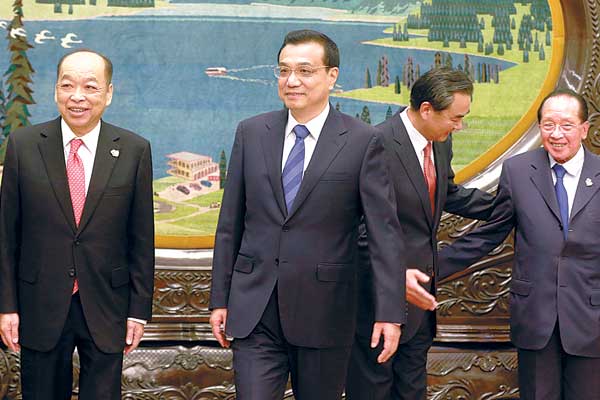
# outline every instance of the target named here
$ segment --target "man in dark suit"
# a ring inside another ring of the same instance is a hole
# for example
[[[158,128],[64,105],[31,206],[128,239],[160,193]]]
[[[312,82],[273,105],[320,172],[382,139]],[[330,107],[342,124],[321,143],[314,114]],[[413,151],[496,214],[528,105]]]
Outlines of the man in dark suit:
[[[347,378],[346,391],[348,400],[388,399],[426,399],[426,366],[427,354],[435,335],[435,278],[437,274],[437,242],[436,235],[443,210],[469,218],[484,219],[490,215],[493,196],[475,189],[468,189],[454,183],[454,174],[451,167],[452,151],[450,133],[462,128],[462,120],[469,111],[473,89],[472,83],[464,73],[446,68],[430,70],[418,79],[411,90],[410,107],[402,109],[391,118],[379,125],[391,171],[397,206],[397,215],[402,227],[402,235],[393,240],[404,243],[405,254],[407,302],[407,317],[398,351],[389,362],[381,364],[374,362],[378,349],[372,349],[367,330],[373,320],[373,307],[376,303],[370,283],[372,279],[368,257],[370,242],[360,240],[362,266],[359,276],[361,287],[359,299],[358,327]]]
[[[263,114],[241,122],[238,127],[231,155],[227,181],[216,236],[211,294],[211,322],[214,335],[224,347],[230,346],[226,334],[232,337],[236,389],[238,400],[282,400],[289,373],[297,400],[332,400],[341,398],[347,364],[354,335],[357,298],[357,228],[363,214],[370,234],[371,257],[377,304],[371,340],[377,344],[383,335],[384,343],[378,359],[382,363],[395,352],[400,334],[399,323],[404,322],[404,281],[401,243],[393,243],[400,233],[388,174],[383,157],[383,148],[374,128],[331,108],[328,99],[339,72],[339,52],[334,42],[323,33],[303,30],[288,33],[279,52],[277,74],[279,95],[288,109]]]
[[[600,265],[600,158],[586,150],[581,144],[589,129],[587,105],[580,95],[570,90],[558,89],[544,99],[537,113],[543,147],[514,157],[504,162],[493,212],[488,222],[440,252],[440,275],[447,276],[470,265],[501,243],[515,227],[515,259],[510,290],[511,338],[518,351],[520,398],[526,400],[575,400],[600,398]]]
[[[58,65],[55,98],[61,118],[19,130],[10,135],[4,166],[0,197],[0,329],[3,342],[11,351],[21,351],[21,374],[23,399],[70,399],[72,390],[72,355],[76,346],[80,360],[79,395],[81,399],[119,399],[123,352],[128,353],[138,345],[144,330],[144,323],[150,319],[153,287],[154,248],[151,155],[149,142],[136,135],[100,120],[112,97],[112,64],[106,57],[89,50],[79,50],[63,57]]]

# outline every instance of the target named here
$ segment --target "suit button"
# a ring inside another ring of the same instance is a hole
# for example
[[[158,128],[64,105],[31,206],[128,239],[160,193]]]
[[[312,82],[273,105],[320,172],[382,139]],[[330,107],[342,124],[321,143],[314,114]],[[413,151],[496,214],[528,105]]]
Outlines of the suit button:
[[[70,276],[71,278],[75,277],[75,270],[74,268],[70,268],[68,271],[69,278]]]
[[[279,260],[277,257],[275,260],[275,265],[278,266],[279,264]]]
[[[282,229],[284,233],[285,232],[288,232],[290,230],[289,226],[285,225],[284,225]]]
[[[75,240],[74,244],[77,246],[80,245],[81,241],[80,243],[80,240]]]

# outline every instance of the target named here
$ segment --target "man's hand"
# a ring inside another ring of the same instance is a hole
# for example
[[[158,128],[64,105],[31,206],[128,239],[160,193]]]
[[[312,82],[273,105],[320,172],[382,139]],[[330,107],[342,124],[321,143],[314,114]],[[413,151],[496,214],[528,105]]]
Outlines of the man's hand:
[[[212,328],[212,332],[215,337],[221,346],[225,348],[230,348],[230,341],[226,337],[225,331],[227,318],[227,308],[217,308],[212,311],[210,318],[210,324]]]
[[[134,321],[128,320],[127,322],[126,345],[124,351],[125,355],[131,353],[134,349],[138,347],[144,333],[144,324]]]
[[[382,334],[384,339],[383,348],[377,359],[378,363],[384,363],[392,357],[397,350],[401,334],[401,329],[398,324],[385,322],[374,322],[373,331],[371,341],[371,348],[374,348],[378,346]]]
[[[406,269],[406,295],[407,301],[424,310],[434,311],[438,304],[434,296],[429,293],[421,286],[419,282],[426,283],[430,281],[430,277],[417,269]]]
[[[0,335],[4,344],[8,347],[8,349],[14,352],[20,352],[19,337],[18,329],[19,327],[19,315],[16,313],[6,313],[4,314],[0,314]]]

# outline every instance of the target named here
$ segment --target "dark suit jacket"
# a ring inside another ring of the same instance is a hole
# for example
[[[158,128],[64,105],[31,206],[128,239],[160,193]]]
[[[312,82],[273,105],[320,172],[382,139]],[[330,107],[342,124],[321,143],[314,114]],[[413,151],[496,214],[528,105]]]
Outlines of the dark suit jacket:
[[[331,108],[292,209],[286,212],[281,179],[281,171],[284,134],[288,114],[286,110],[271,112],[248,119],[239,124],[231,156],[226,186],[216,235],[210,307],[228,309],[227,331],[231,336],[240,338],[248,336],[257,324],[276,285],[281,324],[286,339],[293,345],[319,348],[351,345],[355,328],[357,271],[357,227],[364,212],[370,236],[376,303],[375,318],[379,321],[404,322],[404,291],[397,288],[404,287],[403,252],[400,244],[393,243],[400,230],[395,214],[393,195],[383,157],[383,149],[374,128]]]
[[[568,239],[564,240],[559,210],[553,184],[547,152],[541,148],[514,157],[504,162],[493,213],[488,222],[440,252],[441,275],[446,276],[469,265],[486,254],[505,239],[511,230],[515,227],[515,259],[510,290],[511,332],[512,341],[519,349],[538,350],[544,347],[550,338],[558,317],[562,345],[569,354],[600,358],[600,159],[586,150],[584,163],[570,216]]]
[[[436,172],[436,196],[435,215],[432,215],[428,191],[423,172],[405,127],[400,116],[402,109],[393,116],[378,126],[381,132],[390,168],[395,193],[397,214],[402,228],[402,235],[398,236],[395,241],[404,243],[406,268],[416,268],[433,278],[437,276],[437,232],[441,216],[444,211],[475,219],[487,219],[492,209],[493,196],[477,189],[468,189],[454,183],[454,173],[451,167],[452,147],[450,138],[444,142],[433,142],[433,149]],[[371,280],[369,270],[362,270],[360,281],[364,283],[361,288],[359,318],[361,327],[368,327],[372,322],[372,313],[369,309],[373,302],[369,281]],[[418,330],[425,312],[416,306],[407,303],[407,322],[402,331],[401,343],[410,340]],[[435,279],[431,279],[430,283],[424,286],[427,290],[435,294]],[[362,239],[360,243],[362,259],[369,248]],[[366,329],[360,329],[359,334],[367,335]]]
[[[49,122],[15,131],[10,135],[3,172],[0,199],[0,313],[18,312],[20,317],[20,343],[24,346],[42,352],[53,348],[59,339],[69,310],[74,277],[78,279],[80,296],[87,324],[96,345],[104,352],[121,352],[124,346],[127,317],[150,319],[153,287],[154,247],[151,155],[149,143],[135,134],[102,122],[91,180],[80,224],[76,228],[69,192],[59,118]],[[120,151],[117,158],[110,153],[112,149]]]

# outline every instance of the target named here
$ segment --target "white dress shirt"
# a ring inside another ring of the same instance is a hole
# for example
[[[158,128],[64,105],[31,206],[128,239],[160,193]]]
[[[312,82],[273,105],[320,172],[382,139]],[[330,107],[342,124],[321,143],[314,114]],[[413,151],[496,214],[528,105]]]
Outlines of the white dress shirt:
[[[319,137],[330,110],[329,102],[321,113],[311,120],[306,123],[302,124],[296,121],[292,115],[291,111],[288,111],[288,120],[286,126],[281,169],[283,169],[296,140],[296,136],[292,129],[297,125],[304,125],[309,130],[310,134],[304,139],[305,151],[303,171],[306,171],[313,154]]]
[[[421,169],[424,174],[424,150],[428,143],[428,141],[414,126],[410,120],[408,116],[408,107],[400,113],[400,117],[406,129],[414,150],[419,162]],[[431,156],[432,162],[435,168],[435,162],[433,148],[432,149]]]
[[[77,154],[78,154],[84,166],[85,182],[85,192],[87,196],[92,173],[99,136],[101,125],[101,121],[89,132],[81,136],[77,136],[63,119],[61,119],[61,127],[64,153],[65,157],[65,166],[68,161],[68,156],[70,151],[71,141],[76,138],[83,140],[83,145],[79,147]],[[130,317],[128,320],[140,323],[145,325],[148,321]]]
[[[565,168],[566,172],[563,178],[563,183],[567,192],[569,216],[570,216],[572,207],[581,173],[583,166],[585,154],[582,145],[573,158],[561,165]],[[548,153],[551,168],[558,162],[553,159],[551,155]],[[553,184],[556,185],[556,175],[553,169],[552,172]]]

